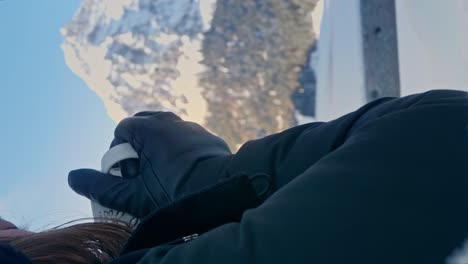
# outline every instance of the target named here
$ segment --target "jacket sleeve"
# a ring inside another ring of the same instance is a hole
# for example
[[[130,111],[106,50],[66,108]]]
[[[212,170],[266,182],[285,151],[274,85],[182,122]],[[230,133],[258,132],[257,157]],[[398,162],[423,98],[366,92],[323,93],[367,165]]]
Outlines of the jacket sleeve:
[[[279,134],[265,140],[270,144],[262,144],[262,149],[255,148],[261,141],[252,142],[242,148],[239,154],[252,157],[254,165],[249,165],[248,169],[269,171],[273,176],[294,171],[299,176],[278,178],[278,182],[288,183],[273,194],[260,206],[245,212],[240,222],[224,224],[187,243],[171,246],[160,246],[152,249],[137,263],[141,264],[226,263],[254,263],[258,264],[287,263],[441,263],[468,233],[468,210],[459,210],[467,207],[468,195],[466,191],[468,170],[468,145],[466,125],[468,118],[468,101],[464,93],[437,92],[407,99],[396,100],[393,105],[387,105],[385,111],[369,112],[363,118],[371,118],[369,122],[356,122],[353,127],[345,117],[334,121],[337,127],[348,127],[348,133],[336,130],[334,138],[323,129],[333,124],[313,124],[299,128],[294,136],[286,140]],[[327,146],[317,148],[315,144],[322,145],[325,141]],[[362,114],[347,116],[355,119]],[[245,154],[250,150],[256,154]]]
[[[209,186],[221,178],[244,173],[249,175],[264,174],[271,176],[272,192],[276,191],[302,173],[308,168],[343,144],[348,136],[356,129],[380,117],[412,106],[422,101],[442,96],[455,97],[465,93],[455,91],[442,90],[417,94],[398,99],[389,97],[376,100],[365,105],[356,111],[329,122],[315,122],[302,125],[260,139],[248,141],[240,148],[236,154],[216,158],[215,163],[211,160],[201,161],[194,168],[185,185],[192,190],[185,192],[190,193],[200,188],[198,186]]]
[[[237,153],[199,162],[194,168],[184,185],[193,190],[185,191],[189,193],[198,190],[200,185],[208,186],[222,178],[226,178],[236,175],[243,174],[252,175],[261,174],[269,176],[272,186],[270,194],[277,190],[305,171],[309,167],[341,145],[345,140],[350,130],[364,114],[384,103],[394,101],[394,98],[382,98],[366,105],[356,111],[330,122],[314,122],[294,127],[279,133],[255,140],[248,141],[239,149]],[[418,98],[412,98],[404,103],[409,104]]]

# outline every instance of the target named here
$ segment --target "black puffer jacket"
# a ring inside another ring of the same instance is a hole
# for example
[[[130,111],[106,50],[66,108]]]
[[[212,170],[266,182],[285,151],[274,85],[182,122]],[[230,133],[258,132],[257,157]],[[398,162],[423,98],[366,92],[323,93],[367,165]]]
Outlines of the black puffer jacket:
[[[112,263],[169,264],[253,263],[260,264],[283,263],[324,263],[328,264],[349,263],[371,264],[378,263],[442,263],[457,247],[461,246],[468,233],[468,102],[467,93],[457,91],[441,90],[400,98],[383,98],[368,104],[356,111],[328,123],[312,123],[292,128],[281,133],[248,142],[235,154],[231,156],[225,168],[232,175],[247,175],[214,186],[174,204],[148,217],[129,241],[123,255]],[[269,197],[263,201],[256,196],[249,183],[251,175],[270,175],[273,185]],[[198,233],[199,237],[184,243],[180,240],[166,242],[190,233]],[[209,168],[199,173],[211,174]]]

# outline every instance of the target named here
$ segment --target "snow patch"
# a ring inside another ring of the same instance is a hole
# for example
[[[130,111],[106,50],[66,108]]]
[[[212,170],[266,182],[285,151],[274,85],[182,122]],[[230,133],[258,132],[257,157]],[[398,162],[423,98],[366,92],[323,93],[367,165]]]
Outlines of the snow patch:
[[[298,123],[298,125],[306,124],[309,123],[314,122],[317,120],[314,117],[302,115],[299,111],[295,111],[295,117]]]
[[[468,263],[468,240],[464,242],[464,243],[461,247],[457,249],[447,258],[446,263],[447,264],[464,264]]]

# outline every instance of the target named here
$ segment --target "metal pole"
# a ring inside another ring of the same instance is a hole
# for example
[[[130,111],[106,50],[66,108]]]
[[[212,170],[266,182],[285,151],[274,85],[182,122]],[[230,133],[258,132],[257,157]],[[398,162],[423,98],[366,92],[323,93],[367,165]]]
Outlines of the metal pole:
[[[400,85],[399,68],[398,51],[395,0],[361,0],[361,4],[360,8],[361,14],[362,40],[363,40],[364,72],[366,98],[367,101],[371,101],[381,97],[391,96],[400,97]]]

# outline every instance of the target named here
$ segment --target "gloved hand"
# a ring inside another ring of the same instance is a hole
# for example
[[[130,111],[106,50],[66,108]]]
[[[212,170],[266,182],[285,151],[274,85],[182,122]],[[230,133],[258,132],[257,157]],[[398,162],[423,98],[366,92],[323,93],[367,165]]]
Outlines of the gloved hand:
[[[126,142],[130,143],[140,157],[139,175],[131,179],[125,179],[89,169],[81,169],[70,172],[68,179],[69,185],[74,191],[91,199],[106,207],[125,212],[137,217],[142,218],[154,210],[161,208],[182,197],[216,183],[228,176],[221,173],[231,157],[231,153],[226,143],[220,138],[208,132],[198,124],[184,121],[174,114],[169,112],[142,112],[120,122],[115,131],[115,137],[110,147]],[[196,173],[196,178],[191,177],[195,169],[203,173]]]

